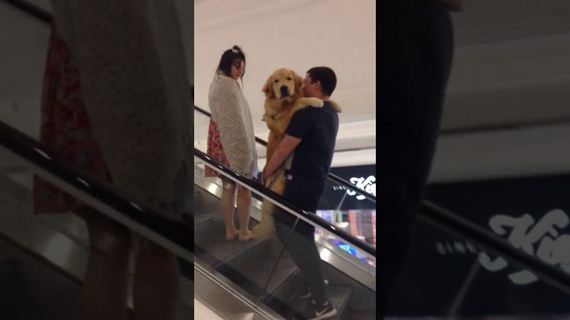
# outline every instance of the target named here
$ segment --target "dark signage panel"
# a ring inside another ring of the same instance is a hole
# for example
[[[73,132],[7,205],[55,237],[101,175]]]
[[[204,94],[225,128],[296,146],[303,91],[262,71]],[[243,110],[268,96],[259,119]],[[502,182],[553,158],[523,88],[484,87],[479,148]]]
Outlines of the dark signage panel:
[[[570,296],[548,285],[531,272],[511,265],[501,257],[486,253],[464,239],[451,236],[432,226],[419,223],[416,226],[411,255],[391,306],[394,314],[451,315],[481,316],[486,315],[544,315],[551,314],[570,315]],[[570,176],[543,176],[537,177],[437,184],[429,186],[426,196],[429,200],[481,226],[504,239],[515,248],[522,250],[570,274]]]
[[[320,209],[339,210],[362,209],[375,209],[375,205],[360,194],[351,191],[337,184],[328,182],[319,206]],[[376,196],[376,165],[364,165],[358,166],[331,168],[331,173],[336,175],[355,185],[356,187],[369,193]]]

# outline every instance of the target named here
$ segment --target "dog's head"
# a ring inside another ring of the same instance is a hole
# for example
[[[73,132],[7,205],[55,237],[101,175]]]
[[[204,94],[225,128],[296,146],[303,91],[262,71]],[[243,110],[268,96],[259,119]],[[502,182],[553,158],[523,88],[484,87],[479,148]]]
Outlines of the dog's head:
[[[273,72],[267,80],[265,84],[262,89],[266,96],[266,98],[270,98],[281,99],[288,97],[298,96],[302,96],[302,92],[303,78],[291,69],[284,68],[280,68]]]

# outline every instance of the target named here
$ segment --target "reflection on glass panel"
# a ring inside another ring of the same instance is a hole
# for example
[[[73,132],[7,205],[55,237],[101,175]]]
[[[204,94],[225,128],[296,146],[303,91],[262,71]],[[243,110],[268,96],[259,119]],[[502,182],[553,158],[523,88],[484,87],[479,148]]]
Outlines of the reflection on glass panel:
[[[317,215],[346,232],[375,247],[376,245],[376,210],[318,210]],[[318,233],[323,233],[322,229],[321,231],[315,231]]]
[[[376,210],[347,210],[343,211],[337,210],[318,210],[317,215],[326,220],[336,227],[348,233],[373,246],[376,246]],[[376,266],[376,260],[365,255],[354,246],[323,230],[318,227],[315,231],[315,238],[317,241],[329,243],[339,248],[355,257],[362,262],[371,266]]]

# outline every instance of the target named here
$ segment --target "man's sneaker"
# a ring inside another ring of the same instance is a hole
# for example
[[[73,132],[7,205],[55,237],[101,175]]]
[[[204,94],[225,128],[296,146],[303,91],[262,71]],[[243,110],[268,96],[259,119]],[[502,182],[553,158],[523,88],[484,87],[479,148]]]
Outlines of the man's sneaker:
[[[290,302],[292,306],[297,306],[301,304],[306,304],[311,302],[311,293],[309,287],[304,287],[289,299]]]
[[[320,320],[331,319],[337,315],[337,310],[333,307],[331,303],[327,301],[323,305],[317,306],[313,303],[307,304],[305,308],[301,312],[302,319],[316,320]]]
[[[337,315],[337,311],[332,305],[329,301],[328,301],[323,304],[319,306],[317,306],[315,316],[308,319],[313,320],[330,319]]]
[[[311,298],[311,292],[309,287],[304,287],[304,288],[300,290],[300,291],[296,296],[296,298],[305,300]]]

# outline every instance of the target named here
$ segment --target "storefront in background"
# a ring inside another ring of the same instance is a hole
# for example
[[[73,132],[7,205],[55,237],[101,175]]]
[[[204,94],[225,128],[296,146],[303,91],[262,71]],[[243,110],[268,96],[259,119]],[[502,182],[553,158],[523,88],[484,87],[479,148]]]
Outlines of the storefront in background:
[[[329,180],[323,195],[319,208],[323,209],[340,210],[375,209],[375,203],[369,200],[361,194],[348,189],[342,185],[333,182]],[[376,165],[364,165],[362,166],[356,166],[331,168],[331,173],[351,183],[357,188],[374,196],[376,195]]]
[[[341,185],[329,182],[326,187],[317,212],[319,216],[333,224],[337,227],[349,233],[372,246],[376,246],[376,207],[374,202],[363,196],[359,193],[351,190]],[[365,191],[374,196],[376,193],[375,177],[376,169],[374,165],[368,165],[366,166],[358,166],[335,168],[331,168],[331,173],[352,183],[357,188]],[[364,259],[356,249],[347,243],[338,242],[337,239],[329,239],[339,247],[353,255],[359,258]],[[317,236],[322,237],[329,237],[321,230],[317,230]],[[369,264],[374,264],[370,260]]]
[[[424,223],[418,222],[415,227],[410,256],[393,301],[391,313],[403,316],[438,316],[451,314],[481,319],[485,315],[494,315],[498,317],[515,316],[522,318],[537,318],[548,315],[553,319],[558,317],[567,319],[570,312],[570,295],[540,279],[537,273],[509,262],[505,257],[489,252],[470,241]],[[514,250],[521,250],[570,275],[570,175],[552,175],[530,177],[490,179],[483,181],[470,181],[433,184],[429,186],[426,195],[428,200],[460,216],[470,222],[505,240]]]

